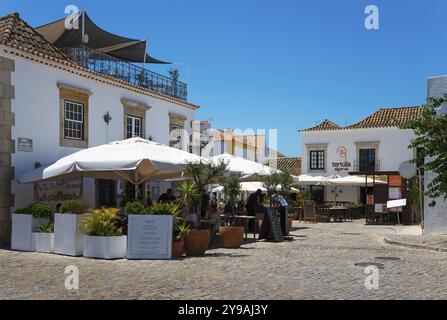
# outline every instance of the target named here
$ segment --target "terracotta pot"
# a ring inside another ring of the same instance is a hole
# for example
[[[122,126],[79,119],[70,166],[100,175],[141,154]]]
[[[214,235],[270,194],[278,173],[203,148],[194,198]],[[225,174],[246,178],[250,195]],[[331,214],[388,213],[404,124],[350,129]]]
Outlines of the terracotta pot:
[[[219,233],[222,240],[223,246],[225,248],[239,248],[242,243],[242,242],[244,235],[244,227],[220,227],[219,229]]]
[[[182,257],[184,250],[184,241],[182,240],[180,241],[174,241],[172,244],[172,257]]]
[[[210,234],[209,230],[191,230],[186,234],[185,241],[185,249],[188,255],[194,256],[198,256],[203,255],[208,248],[208,245],[210,241]]]
[[[293,222],[293,219],[289,218],[288,217],[287,228],[287,234],[289,234],[291,230]]]

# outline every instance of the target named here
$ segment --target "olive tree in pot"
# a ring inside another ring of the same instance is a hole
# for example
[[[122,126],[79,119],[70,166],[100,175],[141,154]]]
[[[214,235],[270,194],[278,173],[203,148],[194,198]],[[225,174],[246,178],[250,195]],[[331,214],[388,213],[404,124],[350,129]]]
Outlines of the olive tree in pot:
[[[140,201],[129,202],[126,206],[126,211],[128,215],[128,230],[127,259],[172,259],[172,240],[173,228],[176,218],[180,211],[178,203],[164,203],[154,204],[146,209]]]
[[[104,259],[117,259],[126,257],[126,241],[127,237],[123,234],[122,228],[118,227],[118,209],[114,208],[103,208],[92,211],[90,215],[81,219],[82,229],[85,234],[84,253],[82,254],[86,257]]]
[[[232,174],[226,177],[221,178],[220,184],[223,186],[223,192],[227,203],[233,210],[232,214],[235,215],[234,209],[238,197],[241,191],[241,174],[239,173],[237,174]],[[240,226],[222,226],[219,228],[219,232],[222,242],[224,248],[239,248],[242,243],[244,232],[244,228]]]
[[[38,227],[51,219],[52,213],[51,209],[47,205],[40,203],[35,203],[26,208],[18,209],[12,215],[12,223],[11,246],[11,250],[28,251],[34,251],[35,249],[34,239],[32,233],[37,231]]]
[[[80,227],[80,221],[84,218],[88,216],[88,206],[76,200],[65,200],[61,205],[58,213],[55,214],[54,219],[54,252],[58,254],[73,256],[82,256],[84,248],[84,235]]]
[[[210,230],[200,230],[200,223],[202,208],[205,210],[208,204],[203,202],[205,192],[207,185],[223,177],[229,165],[223,161],[217,163],[200,161],[198,162],[191,162],[187,163],[185,170],[186,175],[192,178],[195,187],[190,188],[195,189],[188,194],[190,195],[194,194],[194,199],[197,193],[199,194],[197,202],[196,221],[196,230],[190,230],[185,237],[185,248],[188,254],[197,256],[198,255],[203,255],[208,248],[210,240]],[[192,198],[184,194],[182,197],[184,200],[189,199],[183,202],[193,208]],[[182,192],[181,188],[178,189]]]

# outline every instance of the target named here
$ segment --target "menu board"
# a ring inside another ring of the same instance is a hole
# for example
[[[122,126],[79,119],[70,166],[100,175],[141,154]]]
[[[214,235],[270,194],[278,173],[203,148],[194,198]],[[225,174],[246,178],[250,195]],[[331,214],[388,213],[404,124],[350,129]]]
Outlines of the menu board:
[[[303,206],[304,220],[315,220],[316,222],[316,217],[315,202],[312,200],[305,200],[307,201],[303,201]]]
[[[141,215],[129,215],[128,222],[128,238],[127,259],[171,259],[173,224],[173,216]]]
[[[268,207],[266,211],[264,217],[261,227],[259,238],[262,239],[266,239],[270,240],[274,242],[282,242],[284,239],[283,234],[281,229],[279,213],[277,209],[272,207]]]

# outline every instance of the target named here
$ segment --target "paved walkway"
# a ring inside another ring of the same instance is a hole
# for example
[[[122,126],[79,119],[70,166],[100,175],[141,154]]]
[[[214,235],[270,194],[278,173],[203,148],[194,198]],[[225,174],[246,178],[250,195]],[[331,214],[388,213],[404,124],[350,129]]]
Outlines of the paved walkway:
[[[105,261],[36,253],[24,253],[0,250],[0,299],[231,299],[447,299],[447,253],[424,250],[417,250],[389,245],[382,238],[396,233],[397,228],[365,226],[361,221],[350,223],[310,224],[294,223],[293,241],[278,243],[259,242],[246,244],[240,249],[216,249],[208,251],[204,257],[165,261]],[[65,277],[64,270],[69,265],[75,265],[79,268],[80,280],[78,291],[70,291],[64,288]],[[365,268],[369,265],[375,265],[379,271],[379,290],[369,290],[365,288]]]

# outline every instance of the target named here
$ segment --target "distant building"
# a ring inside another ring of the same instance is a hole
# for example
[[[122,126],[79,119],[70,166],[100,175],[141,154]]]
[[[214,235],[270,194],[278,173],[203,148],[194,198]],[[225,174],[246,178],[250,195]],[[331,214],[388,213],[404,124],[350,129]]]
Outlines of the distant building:
[[[293,157],[279,156],[281,157],[273,158],[269,158],[264,161],[264,164],[268,166],[277,168],[278,170],[285,171],[289,172],[292,175],[296,176],[300,176],[302,173],[302,161],[301,157]]]
[[[379,110],[358,123],[344,127],[327,120],[313,127],[301,130],[302,173],[315,176],[332,176],[361,175],[386,182],[386,184],[376,184],[374,188],[366,187],[351,187],[315,186],[314,191],[318,196],[319,201],[343,201],[367,204],[370,211],[382,210],[388,200],[404,197],[408,192],[398,171],[402,162],[415,159],[417,150],[412,150],[407,147],[416,137],[413,130],[401,129],[401,125],[420,116],[424,110],[419,107],[402,107],[398,108],[384,108]],[[405,215],[406,223],[417,222],[418,216],[409,212]]]

